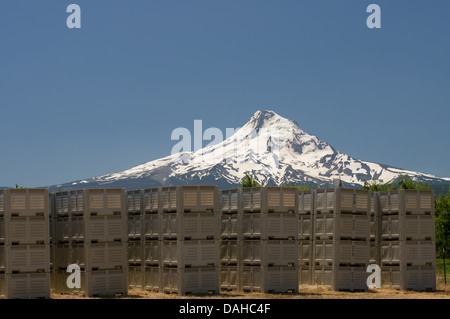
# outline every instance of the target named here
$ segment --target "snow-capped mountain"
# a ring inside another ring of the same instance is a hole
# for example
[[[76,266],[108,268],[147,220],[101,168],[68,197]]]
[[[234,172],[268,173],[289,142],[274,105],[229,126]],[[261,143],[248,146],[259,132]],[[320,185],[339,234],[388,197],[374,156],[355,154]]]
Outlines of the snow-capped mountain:
[[[246,172],[251,173],[262,185],[305,184],[320,186],[335,186],[340,179],[345,186],[356,186],[373,179],[389,181],[401,175],[408,175],[422,181],[433,183],[449,183],[450,178],[440,178],[433,175],[391,167],[384,165],[356,159],[340,152],[325,142],[299,128],[296,122],[282,117],[272,111],[257,111],[244,126],[235,132],[232,136],[217,144],[208,146],[197,151],[179,153],[145,163],[125,171],[51,187],[55,189],[72,189],[98,187],[123,187],[127,189],[136,189],[171,185],[204,184],[217,185],[221,188],[227,188],[238,185]]]

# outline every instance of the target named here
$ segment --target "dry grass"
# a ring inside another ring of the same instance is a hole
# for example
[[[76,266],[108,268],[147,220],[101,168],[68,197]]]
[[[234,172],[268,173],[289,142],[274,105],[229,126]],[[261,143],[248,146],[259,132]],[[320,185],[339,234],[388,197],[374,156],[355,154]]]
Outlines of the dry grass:
[[[437,286],[437,291],[432,292],[401,291],[393,289],[372,289],[367,292],[336,292],[322,286],[301,286],[298,293],[292,294],[272,294],[252,293],[230,292],[225,292],[218,295],[194,296],[180,296],[169,294],[150,292],[138,289],[130,289],[128,296],[118,299],[450,299],[450,282],[446,285],[439,280]],[[95,299],[76,295],[70,295],[52,294],[51,299]]]

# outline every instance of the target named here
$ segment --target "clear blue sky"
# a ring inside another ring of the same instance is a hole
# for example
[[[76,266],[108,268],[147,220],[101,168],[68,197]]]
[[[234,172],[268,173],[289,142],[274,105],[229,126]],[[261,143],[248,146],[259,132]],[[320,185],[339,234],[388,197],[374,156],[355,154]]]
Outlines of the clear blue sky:
[[[269,109],[298,122],[301,128],[327,142],[339,150],[357,158],[450,178],[449,122],[450,118],[450,2],[446,0],[421,1],[391,0],[320,0],[163,0],[94,0],[3,0],[0,6],[0,94],[1,126],[0,186],[46,186],[119,171],[169,154],[175,142],[170,139],[171,131],[178,127],[193,128],[193,119],[203,119],[203,127],[233,128],[242,126],[257,109]],[[380,4],[382,12],[382,29],[368,29],[366,7],[372,3]],[[66,7],[72,3],[78,4],[82,11],[82,29],[68,29]]]

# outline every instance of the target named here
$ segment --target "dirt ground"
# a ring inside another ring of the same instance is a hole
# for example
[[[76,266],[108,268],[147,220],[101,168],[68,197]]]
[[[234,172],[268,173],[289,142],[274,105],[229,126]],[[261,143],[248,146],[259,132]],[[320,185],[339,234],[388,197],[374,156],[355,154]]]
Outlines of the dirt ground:
[[[401,291],[393,289],[371,289],[367,292],[336,292],[322,286],[301,286],[298,293],[292,294],[272,294],[252,293],[230,292],[224,292],[219,295],[193,296],[179,296],[171,294],[158,293],[135,289],[129,289],[127,297],[118,297],[121,299],[197,299],[201,298],[212,299],[299,299],[450,299],[450,283],[445,284],[438,280],[436,292]],[[52,294],[51,299],[94,299],[81,296],[73,295]]]

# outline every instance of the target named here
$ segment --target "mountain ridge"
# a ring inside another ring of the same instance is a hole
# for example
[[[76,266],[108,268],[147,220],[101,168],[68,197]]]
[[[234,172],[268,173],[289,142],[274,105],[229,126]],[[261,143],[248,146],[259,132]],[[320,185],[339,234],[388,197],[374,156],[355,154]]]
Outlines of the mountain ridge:
[[[123,171],[63,184],[50,186],[50,189],[62,189],[66,190],[82,188],[113,187],[122,187],[128,189],[134,189],[176,185],[199,184],[213,184],[223,188],[237,187],[246,172],[250,172],[261,185],[276,185],[292,183],[324,187],[335,186],[340,179],[344,186],[355,187],[361,186],[365,180],[377,179],[386,182],[394,179],[401,175],[408,175],[420,181],[441,184],[450,183],[450,178],[442,178],[429,174],[398,168],[383,164],[359,160],[339,151],[327,143],[301,129],[296,121],[285,118],[270,110],[257,110],[245,125],[238,129],[233,135],[217,144],[209,145],[194,152],[182,152],[144,163]]]

